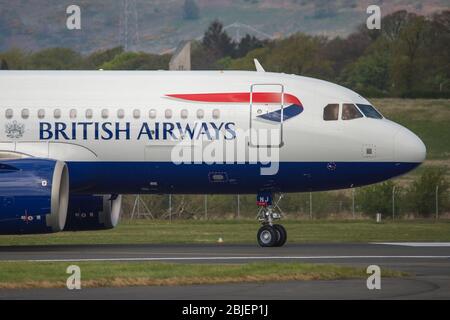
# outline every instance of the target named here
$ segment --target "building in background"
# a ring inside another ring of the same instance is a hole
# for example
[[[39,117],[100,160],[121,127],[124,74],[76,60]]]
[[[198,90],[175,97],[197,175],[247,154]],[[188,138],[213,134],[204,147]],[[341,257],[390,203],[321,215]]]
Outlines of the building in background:
[[[191,70],[191,42],[189,41],[184,41],[179,44],[179,45],[175,51],[169,63],[169,70]]]

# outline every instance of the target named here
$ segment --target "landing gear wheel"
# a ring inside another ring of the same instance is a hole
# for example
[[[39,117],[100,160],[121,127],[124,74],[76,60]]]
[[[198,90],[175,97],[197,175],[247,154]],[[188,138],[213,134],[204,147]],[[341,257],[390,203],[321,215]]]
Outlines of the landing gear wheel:
[[[275,247],[279,247],[283,246],[286,242],[287,238],[287,234],[286,230],[283,226],[278,224],[275,224],[272,226],[275,231],[276,231],[277,235],[277,240],[274,245]]]
[[[257,237],[258,242],[261,247],[279,247],[283,246],[286,242],[287,238],[287,234],[286,230],[283,226],[278,224],[274,224],[274,221],[278,220],[282,218],[281,211],[277,203],[281,200],[282,196],[281,194],[280,197],[273,205],[272,200],[272,193],[269,191],[259,191],[257,197],[257,204],[260,208],[257,215],[257,218],[262,225],[258,232]]]
[[[258,242],[261,247],[273,247],[278,239],[278,237],[277,233],[273,227],[269,225],[265,225],[260,228],[258,232],[257,237]]]

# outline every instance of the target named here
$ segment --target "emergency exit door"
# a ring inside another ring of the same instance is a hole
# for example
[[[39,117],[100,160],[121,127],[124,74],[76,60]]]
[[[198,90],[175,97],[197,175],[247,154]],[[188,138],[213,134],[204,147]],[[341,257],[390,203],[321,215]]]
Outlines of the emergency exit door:
[[[280,84],[253,84],[250,88],[250,139],[249,144],[253,147],[257,147],[278,148],[283,146],[283,123],[284,93],[284,87]]]

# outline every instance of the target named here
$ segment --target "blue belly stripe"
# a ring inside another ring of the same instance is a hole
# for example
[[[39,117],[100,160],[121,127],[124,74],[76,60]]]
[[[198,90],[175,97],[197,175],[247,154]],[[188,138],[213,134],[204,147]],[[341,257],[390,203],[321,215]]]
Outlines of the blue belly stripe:
[[[405,173],[414,169],[420,163],[372,162],[333,162],[333,170],[330,170],[329,162],[280,162],[277,175],[267,176],[260,175],[261,164],[189,164],[177,165],[171,162],[68,162],[71,191],[77,193],[116,193],[123,194],[150,193],[221,194],[256,193],[260,190],[270,190],[284,192],[296,192],[319,191],[349,188],[380,182]]]

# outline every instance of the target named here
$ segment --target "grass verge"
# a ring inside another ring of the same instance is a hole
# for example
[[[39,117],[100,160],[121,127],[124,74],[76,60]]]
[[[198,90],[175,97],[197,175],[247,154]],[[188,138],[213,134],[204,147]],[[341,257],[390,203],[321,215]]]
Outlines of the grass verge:
[[[101,244],[179,244],[183,243],[204,244],[215,244],[221,237],[225,244],[235,243],[256,244],[256,234],[260,224],[253,220],[223,220],[201,221],[187,220],[170,222],[158,220],[126,220],[121,222],[117,228],[110,230],[74,232],[63,232],[54,234],[13,236],[9,235],[0,236],[0,246],[39,245]],[[443,220],[439,222],[432,220],[422,220],[376,223],[372,221],[364,220],[331,221],[327,220],[308,221],[300,220],[283,220],[282,223],[288,231],[288,243],[329,242],[357,242],[432,241],[450,241],[450,221]]]
[[[81,287],[116,287],[209,284],[254,282],[304,280],[331,280],[361,278],[366,278],[367,274],[363,268],[359,268],[326,264],[281,263],[259,262],[255,263],[218,265],[214,264],[183,264],[152,262],[80,262],[75,264],[81,268]],[[65,271],[71,263],[63,262],[52,263],[42,262],[0,262],[0,288],[7,289],[30,288],[61,288],[66,286],[66,280],[69,275]],[[397,277],[407,275],[399,271],[383,270],[383,277]]]

